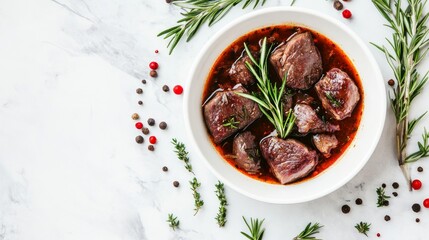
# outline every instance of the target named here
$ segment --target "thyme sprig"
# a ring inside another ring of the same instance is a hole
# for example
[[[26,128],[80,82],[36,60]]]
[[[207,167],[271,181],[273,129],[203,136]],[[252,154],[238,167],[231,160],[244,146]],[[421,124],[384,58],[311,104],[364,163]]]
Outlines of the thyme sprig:
[[[385,191],[383,187],[380,187],[376,189],[377,197],[377,207],[381,207],[386,206],[386,203],[390,197],[385,194]]]
[[[278,135],[282,138],[286,138],[291,131],[296,118],[291,109],[285,116],[283,109],[282,99],[286,84],[287,76],[284,77],[280,88],[278,88],[276,83],[273,84],[269,77],[268,60],[272,47],[273,46],[267,47],[267,38],[264,38],[261,46],[259,62],[256,61],[246,44],[244,44],[245,50],[252,63],[246,62],[246,65],[250,72],[254,75],[257,80],[257,85],[261,93],[259,96],[243,93],[235,93],[252,100],[259,105],[260,109],[267,118],[274,126]]]
[[[216,189],[215,192],[218,199],[220,203],[219,206],[218,212],[216,218],[215,218],[220,228],[221,227],[225,226],[225,225],[227,221],[226,218],[227,213],[227,209],[226,207],[228,204],[225,193],[224,184],[219,181],[217,182],[219,183],[215,184]]]
[[[170,227],[174,230],[179,227],[180,223],[180,221],[176,218],[178,217],[174,216],[171,212],[169,215],[168,213],[168,218],[167,222],[168,222]]]
[[[368,237],[367,233],[370,229],[371,224],[369,224],[365,222],[361,222],[357,224],[356,223],[355,227],[358,231],[358,232],[363,234]]]
[[[175,152],[177,155],[178,159],[184,162],[185,164],[185,169],[189,171],[191,173],[195,175],[194,171],[193,173],[192,165],[190,164],[188,154],[189,154],[186,150],[186,145],[185,147],[184,143],[178,141],[177,139],[173,138],[171,142],[174,146],[175,148]]]
[[[172,3],[179,7],[184,11],[180,14],[184,17],[177,21],[177,25],[169,28],[159,33],[157,37],[162,36],[166,39],[171,39],[166,47],[170,48],[169,53],[171,54],[183,36],[186,36],[186,42],[190,41],[201,27],[203,25],[207,22],[209,27],[216,23],[228,13],[235,6],[242,2],[244,2],[242,9],[245,9],[253,3],[253,8],[256,8],[259,4],[263,6],[267,0],[218,0],[214,1],[202,0],[176,0]]]
[[[324,225],[319,225],[319,223],[312,224],[311,221],[300,234],[293,238],[293,240],[322,240],[317,238],[312,235],[319,233],[319,231],[323,226]]]
[[[241,234],[245,236],[247,239],[252,240],[262,240],[265,230],[262,226],[264,219],[262,220],[250,218],[250,225],[248,222],[244,216],[242,217],[249,231],[249,233],[241,232]]]
[[[407,145],[413,130],[417,122],[421,119],[424,114],[413,120],[409,120],[409,113],[413,101],[422,91],[429,77],[428,72],[422,76],[417,69],[419,65],[426,57],[428,52],[429,36],[429,30],[427,26],[427,22],[429,17],[428,13],[424,13],[425,6],[427,2],[426,0],[407,0],[405,5],[401,0],[372,0],[373,4],[387,21],[387,27],[393,30],[392,39],[387,39],[388,47],[372,44],[383,52],[389,65],[393,71],[397,83],[391,95],[391,104],[396,120],[396,138],[397,160],[403,171],[403,172],[409,184],[411,179],[406,163],[415,161],[428,156],[428,146],[429,134],[422,134],[422,142],[418,143],[419,147],[419,151],[407,156]]]
[[[342,105],[340,101],[334,97],[331,93],[327,92],[326,91],[325,95],[333,106],[336,107],[340,107]]]
[[[200,181],[199,183],[197,179],[197,178],[194,177],[192,181],[189,182],[191,186],[191,189],[193,193],[194,201],[194,212],[195,210],[194,216],[195,216],[204,204],[204,202],[205,201],[201,200],[200,192],[199,194],[198,189],[201,185]]]

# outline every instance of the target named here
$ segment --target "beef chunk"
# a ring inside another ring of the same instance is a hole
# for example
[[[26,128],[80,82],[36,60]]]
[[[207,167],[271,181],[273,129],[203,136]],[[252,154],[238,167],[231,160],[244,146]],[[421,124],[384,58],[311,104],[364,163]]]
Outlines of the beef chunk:
[[[255,140],[255,136],[251,132],[247,131],[238,135],[234,138],[233,145],[233,153],[235,156],[235,162],[238,167],[248,172],[248,173],[255,174],[259,172],[260,168],[260,156],[259,149],[258,145]]]
[[[262,140],[260,144],[260,148],[263,156],[269,165],[272,172],[280,182],[282,184],[293,182],[306,176],[313,171],[318,163],[318,157],[316,151],[310,149],[302,143],[293,139],[286,139],[286,140],[276,137],[269,137]]]
[[[300,94],[296,94],[295,100],[296,104],[303,104],[310,105],[314,103],[314,98],[311,96],[307,94],[299,93]]]
[[[284,94],[282,99],[283,107],[284,114],[287,115],[287,113],[288,113],[291,108],[292,110],[293,104],[293,95],[289,94]]]
[[[235,83],[245,85],[250,85],[254,83],[255,83],[255,79],[251,72],[248,69],[245,63],[248,62],[252,64],[252,62],[249,56],[245,53],[243,53],[243,55],[235,61],[229,70],[229,74],[231,78]]]
[[[311,133],[315,133],[332,132],[339,131],[340,129],[339,125],[334,125],[326,121],[322,121],[315,112],[312,107],[306,104],[297,103],[294,108],[294,114],[296,117],[295,123],[298,128],[298,132],[304,134],[311,132]]]
[[[320,52],[314,44],[312,36],[310,32],[306,32],[302,33],[299,33],[293,36],[289,41],[275,49],[270,56],[270,61],[276,70],[280,78],[284,78],[287,73],[287,80],[286,85],[292,88],[305,90],[309,88],[317,81],[318,81],[322,73],[322,60]]]
[[[323,157],[329,158],[331,155],[331,150],[336,148],[338,145],[338,141],[334,134],[315,134],[312,139],[314,144],[319,151],[325,156]]]
[[[322,105],[335,119],[340,120],[350,117],[355,107],[360,99],[359,90],[355,84],[348,75],[348,74],[337,68],[334,68],[327,72],[327,73],[315,86],[316,91],[318,96],[322,103]]]
[[[236,94],[237,92],[248,93],[248,92],[243,86],[238,86],[231,90],[218,91],[214,95],[203,107],[205,122],[210,132],[213,137],[213,141],[217,144],[221,142],[239,130],[244,128],[262,115],[257,103],[249,99],[240,96]]]

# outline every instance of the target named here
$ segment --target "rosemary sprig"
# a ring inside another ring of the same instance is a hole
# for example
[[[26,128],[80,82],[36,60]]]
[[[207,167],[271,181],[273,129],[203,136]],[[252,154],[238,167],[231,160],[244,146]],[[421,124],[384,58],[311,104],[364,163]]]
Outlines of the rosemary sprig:
[[[319,223],[312,224],[311,222],[310,222],[301,233],[294,238],[292,239],[295,240],[320,240],[322,239],[318,239],[312,235],[319,233],[319,230],[324,226],[319,225]]]
[[[192,181],[189,182],[191,186],[191,189],[193,193],[194,201],[194,207],[195,205],[194,212],[195,210],[194,216],[197,214],[200,209],[204,204],[204,202],[205,201],[201,200],[200,192],[199,194],[198,189],[201,185],[201,183],[194,177]]]
[[[340,101],[334,97],[331,93],[327,92],[326,91],[325,95],[333,106],[336,107],[340,107],[342,105]]]
[[[193,171],[192,166],[189,161],[188,153],[184,144],[184,143],[178,141],[177,139],[173,138],[171,142],[173,144],[175,148],[175,152],[177,155],[178,159],[184,162],[185,164],[185,169],[189,171],[191,173],[195,175]]]
[[[264,219],[262,220],[250,218],[250,226],[249,224],[244,216],[242,217],[249,231],[249,233],[241,232],[241,234],[245,236],[247,239],[252,240],[262,240],[265,230],[262,226]]]
[[[218,182],[215,186],[216,188],[215,192],[218,199],[220,203],[219,208],[217,215],[215,219],[216,219],[219,226],[220,227],[226,226],[225,225],[227,221],[226,218],[227,210],[226,206],[228,205],[225,193],[224,184],[219,181]]]
[[[267,0],[218,0],[214,1],[204,0],[176,0],[172,3],[179,7],[184,11],[180,14],[184,17],[177,21],[178,24],[159,33],[158,36],[164,36],[164,39],[171,39],[167,45],[170,49],[169,53],[171,54],[183,36],[186,35],[186,42],[190,41],[200,28],[203,25],[207,22],[209,27],[216,23],[228,13],[235,6],[244,1],[243,8],[244,9],[253,3],[253,8],[256,8],[259,4],[264,5]]]
[[[228,127],[232,129],[236,129],[240,123],[239,121],[236,121],[234,116],[232,116],[226,119],[225,120],[222,125],[225,127]]]
[[[272,46],[268,48],[267,45],[267,39],[264,37],[260,52],[260,58],[258,63],[251,53],[246,44],[244,46],[247,54],[253,63],[246,62],[246,67],[250,70],[257,80],[258,87],[261,92],[260,96],[243,93],[235,93],[241,96],[248,98],[254,101],[259,105],[260,109],[267,118],[274,126],[278,134],[282,138],[286,138],[291,131],[296,118],[291,109],[286,116],[284,116],[283,109],[282,97],[285,90],[285,86],[287,78],[285,75],[280,88],[278,88],[276,83],[272,83],[269,77],[268,63],[268,59]]]
[[[178,218],[176,217],[172,214],[168,214],[168,218],[167,222],[168,222],[170,227],[174,230],[179,227],[180,221],[176,219]]]
[[[392,70],[397,82],[396,87],[391,95],[391,104],[396,120],[396,145],[398,162],[402,169],[408,183],[410,183],[410,177],[408,168],[405,163],[416,161],[423,157],[429,156],[426,148],[429,136],[423,133],[423,143],[419,142],[419,149],[417,152],[407,156],[407,145],[416,123],[421,119],[423,115],[416,119],[410,121],[409,116],[410,109],[412,102],[422,91],[424,86],[428,80],[428,71],[422,77],[417,69],[419,65],[427,55],[428,51],[429,37],[429,30],[427,26],[428,13],[424,13],[425,6],[427,2],[426,0],[407,0],[406,5],[400,0],[372,0],[373,4],[387,21],[386,26],[393,30],[392,40],[387,39],[389,50],[388,47],[372,44],[384,53],[388,63]]]
[[[385,195],[385,192],[383,187],[380,187],[376,189],[377,197],[378,195],[377,200],[377,207],[381,207],[386,206],[386,203],[390,197],[390,196]]]
[[[356,223],[355,227],[358,231],[358,232],[363,234],[368,237],[367,233],[370,229],[371,224],[369,224],[365,222],[361,222],[357,224]]]

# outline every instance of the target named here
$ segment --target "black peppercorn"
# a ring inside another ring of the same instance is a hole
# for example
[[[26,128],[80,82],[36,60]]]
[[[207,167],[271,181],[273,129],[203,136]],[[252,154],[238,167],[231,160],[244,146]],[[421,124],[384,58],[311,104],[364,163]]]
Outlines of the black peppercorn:
[[[146,84],[146,79],[143,79],[142,82],[144,84]]]
[[[170,3],[174,0],[166,0],[166,3]]]
[[[143,129],[142,127],[142,133],[146,135],[148,135],[150,133],[149,129],[144,127]]]
[[[144,138],[140,135],[138,135],[137,137],[136,135],[135,141],[140,144],[142,144],[144,142]]]
[[[397,182],[394,182],[392,185],[393,188],[396,189],[400,186],[399,185]]]
[[[383,203],[384,206],[389,206],[389,201],[387,200],[386,199]]]
[[[137,88],[136,91],[137,94],[142,94],[143,92],[144,91],[140,88]]]
[[[143,102],[142,101],[138,101],[139,106],[140,105],[143,105]]]
[[[386,215],[384,218],[385,221],[390,221],[391,219],[389,215]]]
[[[392,192],[392,195],[395,197],[399,196],[398,195],[398,193],[396,192]]]
[[[423,169],[420,165],[417,169],[418,172],[423,172]]]
[[[165,166],[161,169],[165,172],[169,171],[168,170],[168,167]]]
[[[173,186],[177,188],[178,186],[179,188],[179,184],[180,185],[178,181],[174,181],[173,184]]]
[[[348,205],[343,205],[341,209],[344,214],[345,214],[349,213],[351,209],[350,208]]]
[[[384,182],[382,185],[382,188],[386,188],[386,184]]]
[[[419,220],[421,219],[417,218],[414,220],[418,223],[421,221]]]
[[[149,151],[154,151],[155,150],[153,145],[149,145],[148,148]]]
[[[395,82],[393,79],[389,79],[391,80],[388,80],[388,85],[390,86],[394,86]]]
[[[164,92],[168,92],[169,91],[169,87],[166,85],[165,84],[162,88],[162,89]]]
[[[159,128],[163,130],[167,128],[167,123],[166,122],[162,122],[159,124]]]
[[[152,118],[149,118],[147,121],[148,125],[150,126],[154,126],[155,122],[156,121]]]
[[[363,202],[361,198],[357,198],[355,201],[355,202],[357,205],[361,205]]]
[[[155,78],[159,75],[157,75],[157,71],[153,70],[151,71],[150,72],[150,76],[154,78]]]
[[[420,212],[421,208],[420,204],[416,203],[412,205],[412,210],[417,213],[418,212]]]
[[[342,10],[343,9],[343,5],[340,1],[336,0],[333,5],[336,10]]]

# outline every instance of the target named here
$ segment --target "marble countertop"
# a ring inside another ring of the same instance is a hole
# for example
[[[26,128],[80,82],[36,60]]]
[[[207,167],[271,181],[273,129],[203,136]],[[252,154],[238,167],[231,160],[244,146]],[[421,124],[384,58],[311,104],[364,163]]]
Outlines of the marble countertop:
[[[135,239],[163,240],[168,239],[198,240],[205,239],[244,239],[239,232],[247,230],[241,216],[264,218],[265,240],[291,239],[304,228],[308,222],[319,222],[325,226],[317,237],[324,239],[367,239],[353,228],[357,222],[366,221],[372,224],[368,239],[426,239],[429,225],[429,210],[425,209],[418,213],[411,212],[411,205],[429,197],[429,174],[416,172],[417,165],[429,170],[429,160],[423,160],[411,166],[413,177],[423,180],[423,190],[409,192],[394,157],[394,117],[389,109],[382,138],[371,159],[358,175],[340,189],[320,199],[306,203],[290,205],[276,205],[259,202],[241,195],[226,187],[228,202],[228,222],[224,228],[219,228],[214,219],[217,213],[218,201],[214,193],[214,184],[218,181],[194,153],[193,146],[188,146],[192,164],[202,183],[201,192],[205,205],[197,215],[193,217],[193,200],[188,185],[189,175],[174,155],[170,141],[173,136],[186,143],[187,139],[183,128],[182,107],[183,96],[162,92],[162,85],[186,84],[186,77],[194,57],[210,37],[229,22],[250,11],[237,7],[212,28],[204,27],[189,44],[180,43],[173,55],[168,55],[165,41],[156,37],[157,33],[174,23],[180,16],[179,9],[160,0],[127,0],[123,1],[71,0],[0,1],[0,240]],[[370,1],[352,1],[345,4],[353,13],[353,20],[345,20],[332,6],[332,2],[323,0],[297,0],[296,6],[317,10],[344,22],[366,42],[385,43],[384,38],[389,35],[382,19]],[[142,145],[136,144],[134,138],[138,133],[130,116],[136,111],[144,121],[149,117],[168,123],[168,129],[164,131],[156,127],[149,128],[158,139],[154,153],[147,150],[148,140]],[[388,207],[377,208],[375,189],[383,183],[387,184],[386,193],[391,194],[393,181],[400,182],[399,197],[392,198]],[[370,47],[386,79],[392,78],[392,74],[381,53]],[[412,116],[427,109],[428,87],[415,102]],[[174,213],[180,220],[180,229],[172,232],[166,221],[168,213]],[[160,63],[159,76],[156,80],[149,77],[148,63],[155,60]],[[290,5],[288,0],[269,0],[264,7]],[[429,118],[424,118],[411,142],[415,143],[424,126],[429,126]],[[342,214],[340,209],[343,204],[349,204],[352,210],[348,215]],[[354,202],[358,197],[363,199],[363,205],[357,206]],[[175,189],[171,183],[176,180],[182,184]],[[139,95],[135,92],[140,86],[145,93]],[[166,174],[160,169],[167,165],[169,170]],[[389,222],[384,221],[384,215],[392,216]],[[136,104],[140,99],[144,102],[143,106]],[[147,85],[140,83],[145,77]]]

